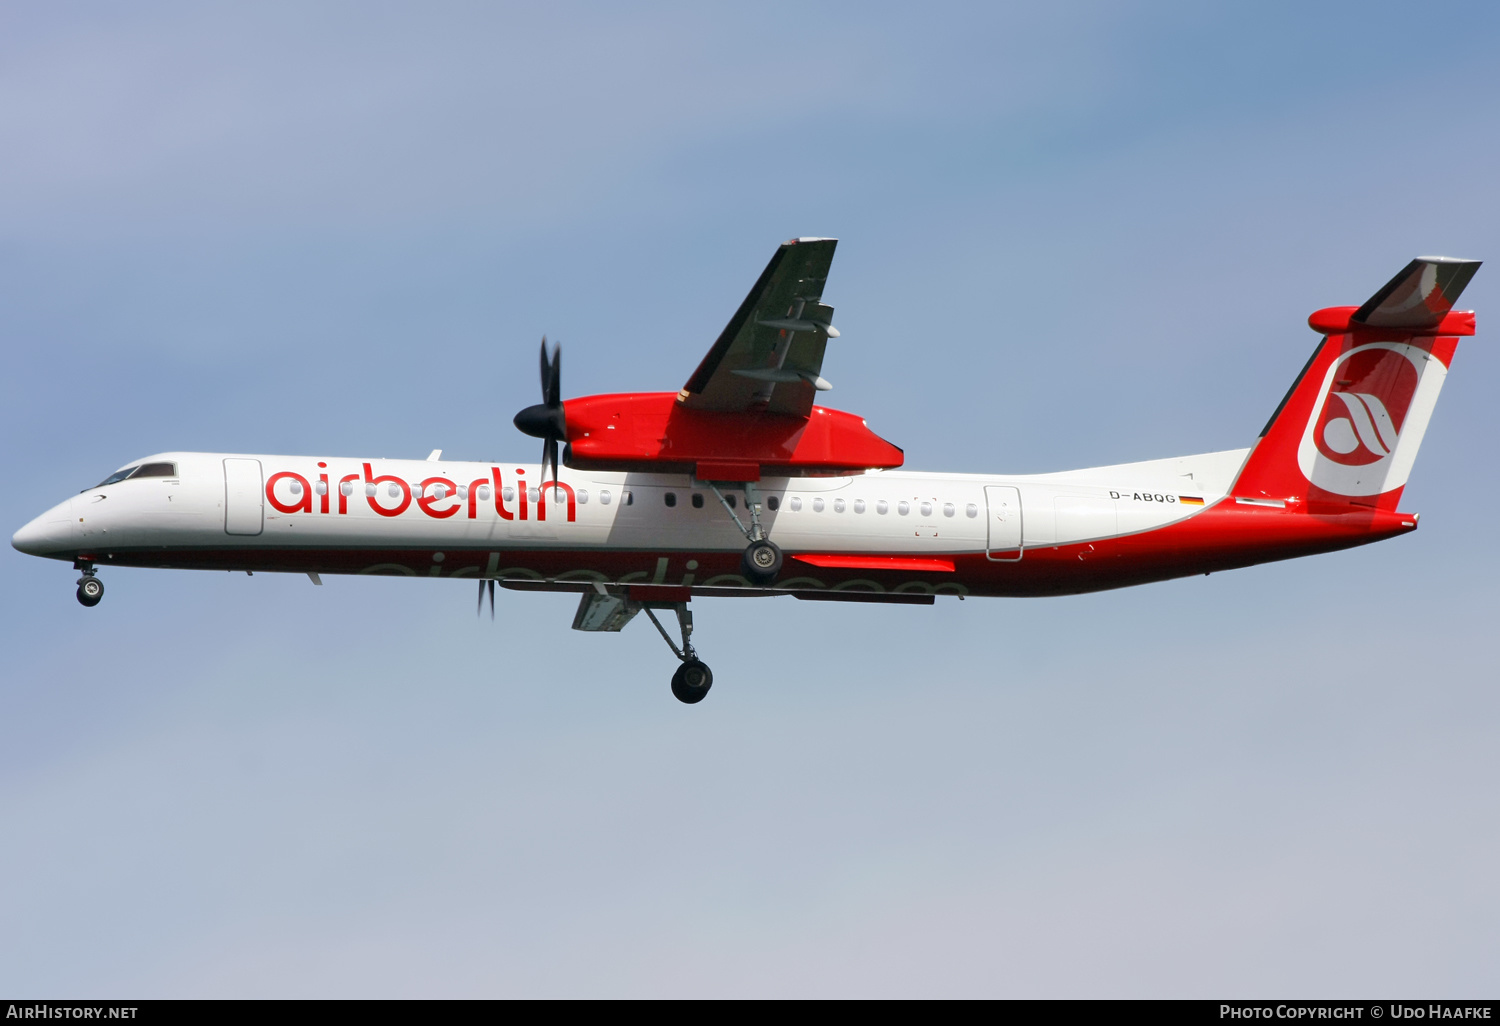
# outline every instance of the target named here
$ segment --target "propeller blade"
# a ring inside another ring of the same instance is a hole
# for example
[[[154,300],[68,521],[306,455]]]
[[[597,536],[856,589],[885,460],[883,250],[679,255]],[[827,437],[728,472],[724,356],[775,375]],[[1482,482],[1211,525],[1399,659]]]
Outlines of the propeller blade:
[[[539,355],[540,376],[543,402],[524,408],[514,418],[514,425],[524,433],[538,438],[564,441],[567,437],[566,415],[560,396],[560,346],[555,347],[549,359],[546,340],[544,335]],[[552,461],[555,467],[556,461],[555,455]]]
[[[479,584],[478,595],[476,610],[476,617],[480,616],[483,608],[485,587],[485,581],[481,578],[478,583]]]
[[[554,347],[550,371],[550,376],[546,383],[544,391],[544,401],[550,407],[558,407],[560,403],[560,377],[561,359],[560,344]]]
[[[549,481],[556,482],[558,469],[558,441],[552,437],[548,437],[544,442],[542,474],[542,482],[545,487]],[[547,473],[549,466],[552,474],[549,480]]]
[[[547,358],[547,336],[542,335],[541,340],[541,405],[547,405],[547,386],[552,380],[552,363]]]
[[[492,622],[495,620],[495,580],[492,578],[487,580],[488,586],[489,600]]]

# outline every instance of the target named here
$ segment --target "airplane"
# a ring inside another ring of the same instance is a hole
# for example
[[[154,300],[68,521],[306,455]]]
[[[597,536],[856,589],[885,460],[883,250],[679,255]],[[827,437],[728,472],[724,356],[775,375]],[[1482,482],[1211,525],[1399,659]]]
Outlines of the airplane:
[[[494,618],[495,588],[579,594],[574,630],[617,633],[643,611],[679,660],[670,689],[684,704],[702,701],[714,679],[692,644],[692,598],[783,595],[812,600],[933,605],[938,596],[1041,596],[1083,593],[1214,572],[1367,544],[1413,531],[1418,515],[1399,511],[1400,498],[1461,336],[1474,335],[1475,314],[1451,309],[1481,263],[1445,257],[1417,257],[1362,305],[1320,309],[1308,321],[1320,338],[1300,374],[1250,448],[1024,477],[904,471],[904,454],[854,414],[817,405],[827,344],[840,336],[823,295],[837,239],[799,237],[781,245],[717,340],[680,391],[561,397],[561,348],[541,345],[542,402],[518,412],[514,425],[544,443],[541,464],[415,460],[168,451],[135,460],[21,527],[11,541],[20,552],[74,563],[79,603],[92,608],[103,598],[102,567],[127,566],[306,574],[316,586],[330,573],[474,579]],[[676,613],[678,641],[663,627],[658,611]]]

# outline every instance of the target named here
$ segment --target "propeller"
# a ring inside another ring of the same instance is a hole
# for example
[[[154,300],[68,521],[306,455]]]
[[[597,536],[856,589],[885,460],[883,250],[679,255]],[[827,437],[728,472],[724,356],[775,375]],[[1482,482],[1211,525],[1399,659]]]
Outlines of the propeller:
[[[478,603],[476,609],[476,616],[481,615],[487,589],[488,593],[492,622],[495,617],[495,579],[479,579]]]
[[[558,443],[566,440],[566,425],[565,412],[560,397],[560,345],[555,347],[549,360],[546,336],[542,337],[540,355],[540,365],[543,402],[523,409],[514,417],[514,424],[524,434],[543,439],[542,482],[547,480],[547,467],[551,468],[551,480],[556,481],[558,465]]]

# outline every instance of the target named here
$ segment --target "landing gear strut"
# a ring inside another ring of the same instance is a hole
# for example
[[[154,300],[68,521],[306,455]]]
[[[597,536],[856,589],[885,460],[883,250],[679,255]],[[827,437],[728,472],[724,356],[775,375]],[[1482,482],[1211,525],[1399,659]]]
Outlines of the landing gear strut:
[[[718,498],[737,526],[750,543],[742,556],[742,573],[753,584],[766,585],[775,581],[783,565],[783,555],[779,547],[766,538],[761,519],[761,506],[753,482],[745,482],[743,486],[751,523],[746,527],[717,485],[712,482],[705,482]]]
[[[104,592],[104,584],[96,577],[92,564],[82,563],[76,566],[82,570],[83,575],[78,579],[76,596],[79,603],[86,607],[96,606],[102,599]]]
[[[713,675],[709,667],[698,658],[690,640],[693,628],[692,615],[685,602],[671,605],[678,619],[682,642],[681,647],[676,644],[659,621],[650,605],[643,606],[644,610],[666,642],[682,663],[673,675],[671,682],[672,693],[680,701],[686,704],[697,704],[706,696],[712,685]]]

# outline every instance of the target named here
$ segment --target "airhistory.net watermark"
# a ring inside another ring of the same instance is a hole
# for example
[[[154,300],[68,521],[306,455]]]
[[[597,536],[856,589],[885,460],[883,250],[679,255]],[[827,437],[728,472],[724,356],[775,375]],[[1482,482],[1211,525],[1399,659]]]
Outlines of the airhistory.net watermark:
[[[59,1004],[38,1002],[22,1004],[8,1004],[5,1015],[6,1019],[135,1019],[138,1006]]]

